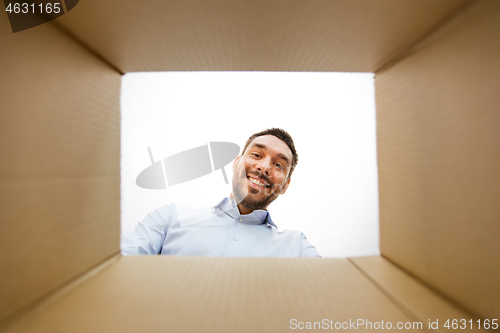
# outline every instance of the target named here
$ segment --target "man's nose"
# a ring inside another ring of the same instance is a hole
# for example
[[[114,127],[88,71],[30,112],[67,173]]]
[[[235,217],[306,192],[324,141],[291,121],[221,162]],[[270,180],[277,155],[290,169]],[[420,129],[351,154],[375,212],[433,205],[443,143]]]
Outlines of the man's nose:
[[[271,161],[267,158],[260,160],[257,165],[257,168],[259,171],[267,176],[269,176],[271,168]]]

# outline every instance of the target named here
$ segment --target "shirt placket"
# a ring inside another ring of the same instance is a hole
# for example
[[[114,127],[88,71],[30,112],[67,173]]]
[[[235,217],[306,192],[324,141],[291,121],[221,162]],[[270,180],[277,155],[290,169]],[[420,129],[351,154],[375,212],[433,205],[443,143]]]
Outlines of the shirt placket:
[[[226,240],[226,244],[224,252],[224,256],[226,256],[226,253],[234,254],[240,252],[237,247],[239,246],[239,236],[240,238],[239,232],[240,228],[238,228],[238,223],[243,223],[243,218],[240,217],[242,216],[237,216],[239,217],[233,218],[233,223],[232,221],[230,231],[229,233]]]

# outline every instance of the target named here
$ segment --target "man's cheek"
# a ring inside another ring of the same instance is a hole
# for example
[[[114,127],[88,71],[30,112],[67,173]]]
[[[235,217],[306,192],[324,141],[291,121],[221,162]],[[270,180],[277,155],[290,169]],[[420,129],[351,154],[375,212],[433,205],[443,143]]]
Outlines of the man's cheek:
[[[271,193],[276,194],[280,194],[282,190],[282,186],[278,184],[273,184],[271,189]]]
[[[281,170],[277,171],[275,175],[276,181],[278,183],[282,183],[286,177],[286,175],[284,171],[285,170]]]
[[[274,185],[279,186],[279,187],[280,192],[285,184],[285,174],[282,172],[278,174],[275,177]]]

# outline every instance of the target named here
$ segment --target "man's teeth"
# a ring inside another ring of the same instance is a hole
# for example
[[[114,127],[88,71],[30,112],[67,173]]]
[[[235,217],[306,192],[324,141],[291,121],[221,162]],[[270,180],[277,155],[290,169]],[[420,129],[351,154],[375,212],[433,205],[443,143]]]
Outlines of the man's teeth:
[[[253,178],[249,178],[251,182],[259,186],[264,187],[265,187],[265,184]]]

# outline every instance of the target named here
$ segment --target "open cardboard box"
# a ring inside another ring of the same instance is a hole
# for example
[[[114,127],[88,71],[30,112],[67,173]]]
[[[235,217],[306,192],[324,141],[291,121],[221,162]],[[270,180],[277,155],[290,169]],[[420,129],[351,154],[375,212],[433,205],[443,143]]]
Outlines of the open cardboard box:
[[[423,330],[430,331],[429,322],[439,321],[438,330],[447,331],[445,320],[467,319],[467,329],[500,317],[499,251],[500,229],[500,2],[496,0],[329,0],[175,1],[83,0],[76,8],[51,23],[13,34],[5,11],[0,16],[0,116],[0,217],[0,329],[11,332],[241,332],[279,332],[308,327],[307,322],[341,324],[364,321],[357,329],[374,330],[379,323],[423,322]],[[120,257],[120,75],[137,71],[332,71],[376,73],[377,133],[379,181],[381,257],[285,259],[182,257]]]

